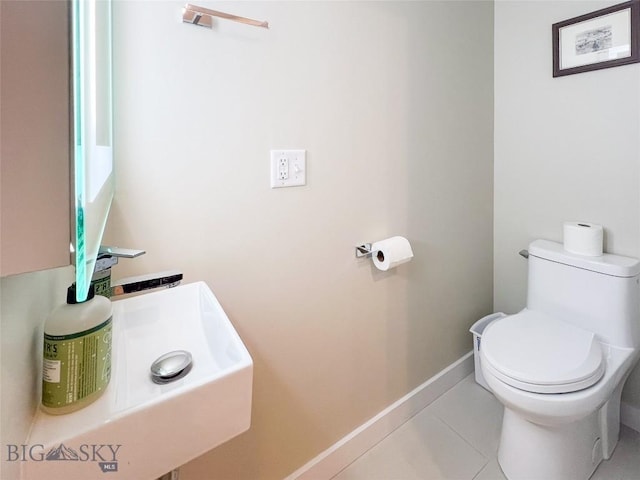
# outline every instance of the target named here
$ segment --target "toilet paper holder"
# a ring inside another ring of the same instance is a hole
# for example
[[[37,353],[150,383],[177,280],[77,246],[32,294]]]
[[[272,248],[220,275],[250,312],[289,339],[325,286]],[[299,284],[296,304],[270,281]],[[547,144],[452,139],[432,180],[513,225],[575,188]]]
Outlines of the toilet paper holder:
[[[374,250],[372,247],[372,243],[365,243],[355,247],[356,258],[360,258],[364,257],[369,258],[373,257],[375,254],[380,262],[384,260],[384,253],[380,250]]]
[[[372,243],[365,243],[355,247],[355,254],[356,258],[369,257],[370,257],[375,253],[372,249]]]

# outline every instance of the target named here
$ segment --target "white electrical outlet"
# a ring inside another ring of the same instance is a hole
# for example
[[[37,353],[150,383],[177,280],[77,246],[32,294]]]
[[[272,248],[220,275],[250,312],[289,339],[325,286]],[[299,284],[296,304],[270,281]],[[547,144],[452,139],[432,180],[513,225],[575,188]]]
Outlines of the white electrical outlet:
[[[287,157],[283,155],[278,155],[278,180],[287,180],[289,177],[289,162]]]
[[[306,185],[306,150],[271,150],[271,188],[276,188],[296,186]]]

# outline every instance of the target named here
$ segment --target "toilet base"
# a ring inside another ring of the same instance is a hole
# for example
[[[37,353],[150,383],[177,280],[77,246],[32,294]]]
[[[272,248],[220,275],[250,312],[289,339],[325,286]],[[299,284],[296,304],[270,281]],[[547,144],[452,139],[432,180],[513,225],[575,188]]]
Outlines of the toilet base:
[[[503,423],[498,457],[498,461],[504,473],[509,480],[586,480],[590,477],[604,457],[602,433],[600,417],[607,406],[576,422],[552,426],[539,425],[526,420],[505,406]]]
[[[501,391],[502,384],[491,376],[487,377],[494,393],[505,406],[498,457],[498,461],[508,480],[588,480],[603,459],[610,459],[619,439],[620,425],[620,407],[622,390],[631,369],[628,368],[605,403],[592,413],[575,421],[564,421],[561,417],[555,418],[525,411],[518,411],[517,403],[511,398],[507,401],[498,394],[505,396],[511,390]]]

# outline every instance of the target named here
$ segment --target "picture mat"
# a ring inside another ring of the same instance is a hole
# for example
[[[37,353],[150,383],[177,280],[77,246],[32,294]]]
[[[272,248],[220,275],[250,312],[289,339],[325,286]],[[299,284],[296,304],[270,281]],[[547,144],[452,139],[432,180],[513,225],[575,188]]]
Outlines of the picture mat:
[[[623,10],[572,25],[561,28],[559,32],[560,40],[560,70],[623,58],[631,56],[631,7]],[[576,53],[576,44],[579,35],[596,30],[603,30],[610,27],[612,33],[611,42],[611,47],[595,52],[580,54]]]

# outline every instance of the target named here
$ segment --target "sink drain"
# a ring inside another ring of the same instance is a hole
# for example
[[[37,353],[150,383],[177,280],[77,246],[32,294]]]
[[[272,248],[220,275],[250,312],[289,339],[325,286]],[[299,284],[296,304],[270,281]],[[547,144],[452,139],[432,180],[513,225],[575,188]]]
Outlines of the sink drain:
[[[158,384],[164,384],[172,382],[181,378],[188,374],[192,367],[193,363],[192,356],[189,352],[182,350],[177,350],[165,354],[156,359],[152,364],[150,368],[152,381]]]

